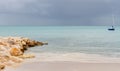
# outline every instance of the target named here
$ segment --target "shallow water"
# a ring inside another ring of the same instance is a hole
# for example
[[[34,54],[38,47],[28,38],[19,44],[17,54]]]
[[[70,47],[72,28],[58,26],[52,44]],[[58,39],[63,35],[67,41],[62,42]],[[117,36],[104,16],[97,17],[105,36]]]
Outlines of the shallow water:
[[[31,48],[29,51],[39,53],[58,53],[80,53],[91,54],[95,54],[113,57],[120,57],[120,27],[118,26],[114,27],[117,29],[114,31],[108,31],[109,26],[10,26],[4,27],[6,26],[1,26],[0,29],[0,35],[3,36],[18,36],[29,37],[29,38],[49,43],[49,45],[47,45],[40,47]]]

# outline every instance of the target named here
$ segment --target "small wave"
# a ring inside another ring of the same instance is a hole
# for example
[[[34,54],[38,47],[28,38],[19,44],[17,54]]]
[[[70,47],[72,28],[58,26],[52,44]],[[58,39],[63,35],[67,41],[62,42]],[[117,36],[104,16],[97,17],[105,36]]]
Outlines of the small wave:
[[[43,52],[45,53],[33,53],[37,56],[36,57],[35,59],[32,59],[32,61],[69,61],[78,62],[93,63],[120,63],[120,58],[111,57],[101,56],[103,55],[92,54],[78,53],[47,53]]]

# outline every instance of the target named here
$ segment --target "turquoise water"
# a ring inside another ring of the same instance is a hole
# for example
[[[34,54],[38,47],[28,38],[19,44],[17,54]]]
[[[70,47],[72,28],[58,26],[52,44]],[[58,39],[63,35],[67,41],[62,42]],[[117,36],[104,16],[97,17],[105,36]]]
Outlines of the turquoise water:
[[[65,53],[63,52],[67,53],[76,52],[81,53],[96,54],[110,56],[116,57],[120,57],[120,27],[116,26],[116,30],[114,31],[109,31],[106,29],[110,27],[108,26],[9,26],[7,27],[3,26],[1,27],[0,28],[0,35],[3,36],[18,36],[29,37],[29,38],[49,43],[49,45],[43,46],[41,47],[31,48],[31,51],[34,52],[40,53],[42,52]]]

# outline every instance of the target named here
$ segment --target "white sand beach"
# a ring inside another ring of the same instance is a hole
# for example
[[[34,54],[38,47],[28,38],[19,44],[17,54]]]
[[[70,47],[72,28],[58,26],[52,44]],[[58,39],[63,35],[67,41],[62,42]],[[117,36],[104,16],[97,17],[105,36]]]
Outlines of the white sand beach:
[[[30,63],[26,63],[22,65],[17,68],[8,68],[4,71],[120,71],[120,67],[119,69],[120,63],[87,63],[73,62],[67,61],[69,62],[59,61],[61,62],[58,61],[56,62],[38,62]]]
[[[59,54],[55,53],[57,54],[47,53],[42,53],[40,54],[36,54],[36,57],[32,59],[26,59],[25,62],[24,62],[21,64],[17,66],[13,67],[6,67],[5,71],[120,71],[120,67],[119,69],[120,64],[120,60],[116,58],[112,58],[99,56],[93,54],[93,55],[79,53],[75,53],[67,54],[69,53],[63,54]]]

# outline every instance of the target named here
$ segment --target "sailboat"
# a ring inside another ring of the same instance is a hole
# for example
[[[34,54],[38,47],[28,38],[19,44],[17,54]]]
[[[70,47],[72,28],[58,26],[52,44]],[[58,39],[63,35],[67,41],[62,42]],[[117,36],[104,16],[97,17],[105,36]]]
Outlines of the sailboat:
[[[110,26],[112,27],[107,29],[110,31],[115,31],[115,30],[114,26]],[[113,23],[114,25],[114,15],[112,21]]]
[[[112,26],[113,27],[107,29],[110,31],[114,31],[116,29]]]

